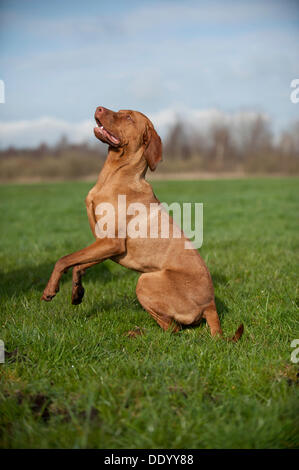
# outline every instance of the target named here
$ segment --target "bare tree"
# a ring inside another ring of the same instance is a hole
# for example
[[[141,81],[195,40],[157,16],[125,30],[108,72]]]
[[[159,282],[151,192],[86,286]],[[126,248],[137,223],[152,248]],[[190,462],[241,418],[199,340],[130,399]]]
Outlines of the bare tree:
[[[165,147],[165,153],[173,158],[181,159],[186,160],[191,157],[191,150],[188,136],[183,124],[181,121],[177,121],[170,130],[167,137]]]
[[[225,167],[225,165],[232,158],[234,153],[230,130],[227,125],[223,124],[219,125],[220,124],[216,124],[212,126],[210,133],[211,133],[211,155],[215,162],[217,167],[221,168]]]

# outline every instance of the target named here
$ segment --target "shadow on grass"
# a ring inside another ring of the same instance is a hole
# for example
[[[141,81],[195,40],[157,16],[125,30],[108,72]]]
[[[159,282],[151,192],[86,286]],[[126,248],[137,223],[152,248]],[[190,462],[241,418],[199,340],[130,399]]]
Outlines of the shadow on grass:
[[[226,305],[219,297],[215,296],[215,300],[217,312],[221,321],[226,312],[228,312],[228,308]],[[213,281],[214,287],[218,286],[219,285],[225,285],[229,282],[228,278],[224,275],[216,272],[211,275]]]
[[[141,313],[145,311],[137,299],[134,288],[132,288],[132,295],[125,294],[122,292],[116,293],[116,297],[112,297],[109,299],[100,299],[92,304],[91,308],[84,313],[85,317],[99,316],[99,309],[103,313],[109,313],[110,316],[121,312],[121,316],[125,312],[129,312],[133,313],[136,312]]]
[[[212,273],[211,275],[214,286],[220,285],[224,285],[228,283],[229,282],[228,278],[224,275],[220,273],[214,272],[216,273]]]
[[[226,312],[228,312],[228,308],[224,302],[216,296],[215,295],[215,300],[217,312],[219,316],[220,320],[222,319]]]
[[[1,270],[0,273],[0,287],[1,297],[11,298],[12,297],[21,295],[29,291],[40,292],[41,296],[54,267],[54,263],[44,263],[37,266],[28,265],[4,274]],[[115,278],[120,274],[112,274],[105,262],[98,265],[87,271],[83,279],[84,283],[84,278],[105,284]],[[62,285],[71,279],[72,273],[72,268],[67,273],[62,276],[60,283]]]

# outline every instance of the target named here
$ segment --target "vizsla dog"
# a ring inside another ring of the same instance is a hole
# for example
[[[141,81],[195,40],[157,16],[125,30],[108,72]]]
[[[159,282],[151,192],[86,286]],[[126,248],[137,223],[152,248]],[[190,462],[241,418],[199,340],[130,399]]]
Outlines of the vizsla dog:
[[[110,259],[126,267],[142,273],[137,283],[136,292],[139,302],[164,330],[171,328],[174,332],[179,330],[182,325],[197,325],[203,318],[208,322],[212,336],[223,334],[216,308],[212,280],[207,268],[196,248],[186,249],[185,243],[190,243],[182,231],[182,238],[175,238],[172,233],[174,221],[169,215],[169,237],[164,239],[159,231],[157,238],[150,237],[136,238],[123,235],[133,215],[129,215],[123,223],[118,212],[118,195],[125,195],[127,203],[142,203],[150,212],[150,204],[159,202],[145,176],[148,166],[153,171],[162,157],[162,147],[161,140],[149,119],[140,112],[125,110],[115,112],[99,106],[94,114],[97,125],[94,129],[95,136],[109,146],[108,156],[96,183],[86,197],[87,214],[91,230],[96,240],[93,244],[76,252],[61,258],[57,261],[42,297],[46,301],[51,301],[58,291],[60,278],[69,268],[73,268],[72,304],[80,304],[84,294],[81,278],[85,270],[105,260]],[[109,203],[114,207],[116,232],[114,237],[100,237],[97,228],[99,214],[96,208],[102,203]],[[243,334],[243,325],[240,326],[231,340],[236,342]]]

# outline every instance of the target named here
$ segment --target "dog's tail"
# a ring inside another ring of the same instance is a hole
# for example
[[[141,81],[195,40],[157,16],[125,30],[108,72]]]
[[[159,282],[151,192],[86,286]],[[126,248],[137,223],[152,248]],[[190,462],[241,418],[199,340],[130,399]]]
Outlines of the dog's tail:
[[[236,342],[242,337],[244,330],[244,326],[242,322],[238,328],[235,333],[231,338],[224,338],[228,341],[232,342]]]
[[[224,337],[221,327],[219,317],[216,308],[215,302],[213,301],[212,303],[208,305],[204,312],[203,317],[207,322],[209,326],[211,331],[211,335],[214,336],[220,335],[220,337],[227,341],[233,342],[237,342],[241,337],[243,335],[244,329],[244,325],[242,324],[239,326],[234,335],[230,338],[228,338]]]

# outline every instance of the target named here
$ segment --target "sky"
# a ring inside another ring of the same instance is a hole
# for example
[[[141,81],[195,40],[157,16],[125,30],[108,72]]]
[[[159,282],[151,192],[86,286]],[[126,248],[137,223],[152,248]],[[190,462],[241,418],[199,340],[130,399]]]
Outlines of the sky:
[[[43,141],[52,144],[63,134],[74,142],[92,138],[93,116],[96,106],[101,105],[114,110],[133,109],[141,111],[150,117],[160,133],[179,116],[204,124],[216,116],[220,119],[235,119],[260,112],[270,120],[276,130],[286,129],[292,121],[299,119],[299,105],[290,102],[291,80],[299,77],[299,0],[235,0],[185,1],[168,0],[150,1],[52,0],[48,2],[37,0],[0,0],[0,78],[5,83],[5,103],[0,103],[0,146],[34,146]]]

